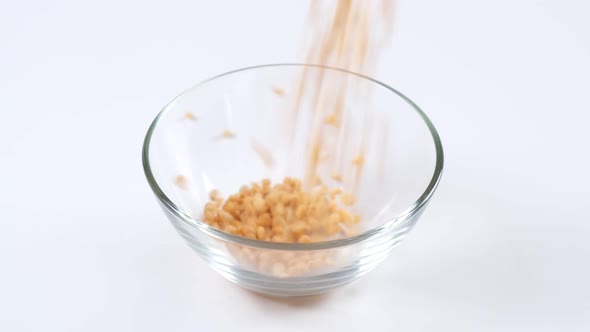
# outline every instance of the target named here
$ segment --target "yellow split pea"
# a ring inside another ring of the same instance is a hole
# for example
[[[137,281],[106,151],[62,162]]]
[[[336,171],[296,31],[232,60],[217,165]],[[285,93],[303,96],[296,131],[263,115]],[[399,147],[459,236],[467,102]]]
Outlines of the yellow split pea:
[[[278,242],[298,243],[319,242],[354,234],[353,225],[359,222],[360,216],[352,214],[343,207],[352,205],[355,201],[354,196],[337,188],[329,192],[325,186],[320,186],[311,192],[302,191],[301,180],[286,177],[282,183],[271,186],[270,180],[264,180],[241,188],[239,193],[232,195],[225,202],[216,190],[210,194],[210,201],[206,205],[204,211],[204,220],[210,225],[233,234],[259,240]]]

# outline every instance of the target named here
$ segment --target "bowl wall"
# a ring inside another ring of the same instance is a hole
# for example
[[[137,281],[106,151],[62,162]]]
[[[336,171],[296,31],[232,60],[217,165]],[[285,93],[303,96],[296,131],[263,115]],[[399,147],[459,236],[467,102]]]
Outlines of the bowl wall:
[[[435,129],[423,113],[408,99],[389,87],[363,76],[332,68],[302,65],[271,65],[244,69],[218,76],[186,91],[164,108],[149,130],[144,147],[144,166],[148,180],[170,220],[188,244],[216,270],[229,279],[255,291],[276,295],[308,295],[324,292],[349,282],[370,270],[388,254],[410,231],[437,185],[442,171],[442,148]],[[341,126],[347,134],[329,142],[332,148],[324,163],[319,168],[319,174],[327,187],[340,187],[357,193],[357,202],[351,211],[362,216],[358,231],[362,235],[355,240],[313,249],[275,247],[237,241],[225,233],[212,229],[200,220],[210,190],[217,189],[224,195],[238,192],[241,186],[266,178],[276,182],[287,176],[302,178],[306,167],[306,156],[311,144],[317,107],[333,107],[334,101],[317,99],[315,91],[305,91],[295,112],[299,78],[304,70],[309,88],[318,77],[343,84],[350,93],[342,96],[344,104]],[[360,153],[364,158],[363,175],[357,183],[352,161]],[[343,182],[333,181],[330,176],[335,168],[341,169]],[[180,175],[183,179],[182,186],[177,182]]]

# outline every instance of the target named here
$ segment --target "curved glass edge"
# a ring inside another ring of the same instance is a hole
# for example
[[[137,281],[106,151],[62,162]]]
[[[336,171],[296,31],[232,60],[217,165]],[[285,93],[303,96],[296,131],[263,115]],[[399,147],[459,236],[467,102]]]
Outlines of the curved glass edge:
[[[294,63],[280,63],[278,64],[267,64],[247,67],[227,72],[210,78],[194,85],[177,96],[162,109],[151,124],[145,137],[142,150],[142,162],[145,176],[153,192],[164,206],[168,210],[181,221],[195,228],[212,237],[240,245],[264,249],[281,250],[293,250],[300,251],[328,249],[352,245],[379,236],[394,227],[398,227],[415,216],[430,199],[441,180],[444,161],[444,154],[441,141],[436,129],[424,112],[410,99],[395,89],[373,78],[343,69],[321,65]],[[378,227],[372,229],[353,237],[328,241],[311,243],[286,243],[262,241],[239,236],[225,232],[213,227],[198,219],[192,217],[183,211],[166,196],[155,180],[149,162],[149,150],[152,135],[159,121],[183,96],[197,88],[213,80],[236,73],[249,70],[271,67],[286,67],[284,66],[299,67],[312,67],[338,71],[354,75],[366,79],[387,89],[399,96],[411,106],[420,116],[427,126],[432,136],[435,145],[436,157],[435,168],[431,180],[422,195],[407,209],[398,216]]]

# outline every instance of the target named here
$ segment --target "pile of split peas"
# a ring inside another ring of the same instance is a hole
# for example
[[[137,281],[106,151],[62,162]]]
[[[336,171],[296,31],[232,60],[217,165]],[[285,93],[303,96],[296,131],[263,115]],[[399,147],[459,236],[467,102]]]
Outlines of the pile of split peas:
[[[340,237],[356,235],[353,226],[360,221],[360,216],[352,214],[345,209],[355,203],[355,196],[349,193],[345,193],[339,188],[329,190],[323,185],[316,186],[311,192],[302,191],[301,180],[286,177],[282,183],[272,185],[270,180],[266,179],[258,183],[253,183],[249,186],[243,186],[238,193],[230,196],[225,201],[217,191],[211,191],[210,200],[204,207],[204,219],[209,225],[233,234],[253,239],[266,241],[296,243],[306,243],[324,241]]]

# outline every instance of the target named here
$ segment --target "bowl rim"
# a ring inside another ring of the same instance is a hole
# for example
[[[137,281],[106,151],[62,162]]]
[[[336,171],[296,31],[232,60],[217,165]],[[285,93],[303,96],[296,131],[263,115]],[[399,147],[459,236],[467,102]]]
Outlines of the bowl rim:
[[[346,246],[372,239],[395,227],[402,226],[404,220],[408,220],[420,212],[433,194],[439,183],[442,175],[444,160],[443,148],[438,132],[426,114],[410,99],[395,89],[377,80],[362,74],[339,68],[321,65],[300,63],[276,63],[251,66],[229,71],[212,77],[196,84],[178,95],[161,110],[150,125],[145,137],[142,149],[142,161],[144,173],[151,188],[162,205],[185,224],[215,238],[241,245],[263,249],[282,250],[293,250],[300,251],[328,249]],[[308,67],[319,68],[337,71],[353,75],[368,80],[381,86],[397,95],[410,105],[418,114],[427,126],[429,130],[435,145],[436,159],[434,171],[431,180],[422,195],[411,205],[399,215],[377,227],[352,237],[321,242],[305,243],[290,243],[274,242],[252,239],[228,233],[209,225],[204,221],[194,218],[180,209],[172,200],[168,198],[158,184],[152,172],[149,160],[149,154],[151,139],[160,119],[167,114],[180,99],[190,92],[216,79],[240,72],[270,67]]]

